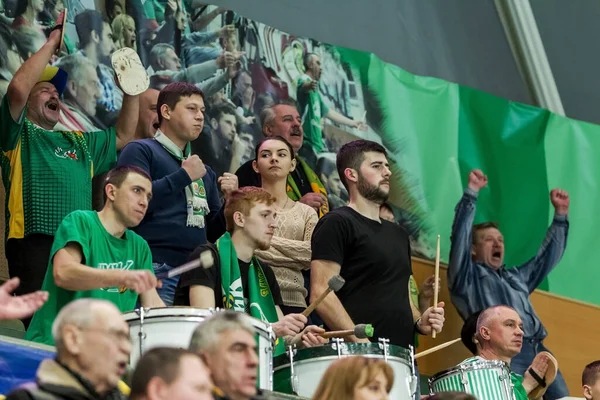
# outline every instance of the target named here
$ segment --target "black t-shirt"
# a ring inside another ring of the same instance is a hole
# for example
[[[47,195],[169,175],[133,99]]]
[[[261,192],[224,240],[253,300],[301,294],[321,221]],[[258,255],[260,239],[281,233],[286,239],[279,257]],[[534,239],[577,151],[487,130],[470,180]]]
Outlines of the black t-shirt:
[[[344,206],[328,213],[320,219],[312,235],[312,260],[332,261],[341,265],[340,275],[347,281],[337,295],[355,324],[373,324],[374,330],[373,343],[379,338],[389,339],[390,343],[406,348],[414,343],[414,328],[413,317],[409,301],[408,284],[409,278],[412,273],[409,238],[407,232],[399,226],[388,221],[377,222],[362,215],[350,207]]]
[[[235,174],[238,176],[238,186],[243,187],[250,186],[261,187],[261,179],[260,174],[256,173],[252,167],[252,159],[239,167]],[[303,168],[299,165],[291,174],[292,178],[296,184],[302,196],[308,193],[312,193],[313,191],[307,176]]]
[[[210,250],[214,251],[215,261],[214,265],[208,269],[202,268],[197,268],[182,274],[175,294],[174,301],[174,306],[189,306],[190,302],[189,291],[190,287],[196,285],[205,286],[213,289],[215,296],[215,308],[223,308],[223,298],[221,286],[221,267],[215,246],[211,244],[205,244],[197,247],[191,255],[189,260],[198,259],[201,253],[206,250]],[[280,289],[273,271],[269,265],[261,262],[260,264],[267,280],[275,305],[279,306],[283,304],[281,296]],[[249,298],[248,285],[248,270],[250,264],[238,259],[245,300]]]

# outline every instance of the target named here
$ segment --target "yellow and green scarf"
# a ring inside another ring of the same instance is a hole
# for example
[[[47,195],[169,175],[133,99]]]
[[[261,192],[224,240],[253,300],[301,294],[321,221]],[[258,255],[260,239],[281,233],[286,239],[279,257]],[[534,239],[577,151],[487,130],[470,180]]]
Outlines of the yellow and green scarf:
[[[296,159],[299,165],[304,171],[308,179],[313,192],[322,194],[327,198],[327,192],[324,186],[316,174],[308,165],[305,161],[298,157]],[[303,197],[290,173],[287,179],[287,186],[286,190],[288,196],[291,200],[298,201]],[[328,202],[326,202],[319,210],[319,219],[329,211],[329,206]]]

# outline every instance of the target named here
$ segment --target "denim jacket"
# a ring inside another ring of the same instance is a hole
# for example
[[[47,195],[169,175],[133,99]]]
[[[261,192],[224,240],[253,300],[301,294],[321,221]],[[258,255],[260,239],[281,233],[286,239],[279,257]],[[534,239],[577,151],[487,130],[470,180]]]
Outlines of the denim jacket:
[[[543,243],[535,256],[523,264],[514,268],[508,268],[504,265],[497,271],[484,264],[472,261],[471,253],[472,243],[472,228],[475,215],[477,193],[467,188],[455,209],[455,217],[452,229],[450,258],[447,277],[452,300],[462,318],[466,319],[470,314],[491,306],[504,304],[513,307],[519,314],[523,322],[524,334],[526,338],[542,340],[547,336],[547,332],[536,314],[528,297],[560,261],[566,248],[569,223],[566,215],[555,215],[552,223],[548,229]]]

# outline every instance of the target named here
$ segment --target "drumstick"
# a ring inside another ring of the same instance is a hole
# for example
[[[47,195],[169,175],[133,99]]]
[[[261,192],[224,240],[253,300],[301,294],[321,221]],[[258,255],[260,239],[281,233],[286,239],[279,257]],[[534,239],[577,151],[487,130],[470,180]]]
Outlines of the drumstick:
[[[160,273],[155,276],[159,280],[170,278],[200,267],[209,268],[213,266],[214,262],[213,254],[210,250],[206,250],[200,254],[199,258],[186,263],[165,273]]]
[[[332,338],[340,338],[350,336],[355,336],[359,339],[363,339],[373,337],[374,330],[371,324],[357,324],[354,329],[335,331],[331,331],[320,334],[320,336],[327,339]]]
[[[439,275],[440,253],[440,235],[437,235],[437,239],[436,256],[435,262],[434,285],[434,294],[433,307],[437,307],[438,301],[438,290],[439,292],[438,285]],[[436,339],[436,332],[434,329],[432,332],[432,338]]]
[[[435,352],[442,349],[450,346],[462,340],[460,339],[462,338],[458,338],[453,340],[446,342],[434,347],[416,354],[414,358],[417,359],[421,357]]]
[[[307,318],[320,304],[331,291],[337,291],[341,289],[345,283],[345,281],[340,275],[334,275],[328,282],[328,288],[314,301],[301,313]]]

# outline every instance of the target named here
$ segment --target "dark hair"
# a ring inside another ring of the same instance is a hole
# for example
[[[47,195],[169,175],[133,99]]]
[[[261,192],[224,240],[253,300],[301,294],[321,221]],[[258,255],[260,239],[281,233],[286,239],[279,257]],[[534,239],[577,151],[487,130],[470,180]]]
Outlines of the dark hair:
[[[82,48],[88,45],[91,41],[92,31],[95,31],[101,39],[104,27],[105,21],[101,13],[95,10],[87,9],[75,15],[74,22],[79,40],[79,48]]]
[[[312,56],[318,56],[314,53],[310,52],[306,52],[303,58],[303,64],[306,71],[308,69],[308,65]]]
[[[339,176],[345,188],[349,190],[348,184],[344,172],[347,167],[358,171],[365,158],[365,153],[370,152],[374,152],[381,153],[387,157],[387,152],[383,146],[375,142],[363,139],[352,141],[343,145],[340,149],[337,155],[336,163]]]
[[[465,321],[461,330],[461,340],[462,342],[472,354],[477,355],[477,347],[474,341],[477,327],[477,322],[480,315],[482,311],[478,311],[468,316]]]
[[[25,13],[29,5],[30,1],[31,0],[17,0],[16,3],[14,10],[14,16],[15,18],[20,16]]]
[[[486,229],[491,228],[499,229],[499,227],[498,223],[490,221],[486,221],[488,222],[485,222],[473,225],[472,232],[472,243],[475,244],[477,235],[478,232]]]
[[[158,121],[159,125],[162,123],[163,118],[161,108],[166,104],[170,109],[174,109],[182,97],[190,97],[196,95],[200,96],[205,101],[204,93],[196,86],[190,83],[184,82],[174,82],[167,85],[160,91],[157,102]]]
[[[582,385],[593,386],[600,377],[600,360],[596,360],[587,365],[584,369],[582,375]]]
[[[477,398],[467,393],[461,392],[451,391],[443,392],[435,394],[427,398],[427,400],[477,400]]]
[[[111,184],[119,188],[127,178],[130,173],[134,173],[142,176],[147,179],[151,182],[153,180],[150,176],[146,171],[139,167],[132,165],[123,165],[114,168],[108,172],[104,180],[104,200],[107,201],[106,192],[106,185]]]
[[[337,169],[334,161],[326,157],[320,157],[317,161],[316,167],[316,171],[319,176],[322,174],[329,176],[334,170],[336,171]]]
[[[258,160],[258,157],[259,151],[263,144],[271,140],[277,140],[283,142],[288,148],[290,152],[291,159],[293,160],[295,157],[295,153],[292,146],[291,145],[284,137],[280,136],[271,136],[273,137],[268,137],[264,138],[256,145],[255,152],[255,160]]]
[[[223,103],[225,104],[220,104],[211,108],[210,113],[210,118],[213,119],[213,118],[218,121],[224,115],[234,115],[236,118],[236,123],[238,119],[238,114],[233,106],[227,103]]]
[[[131,379],[131,389],[130,398],[136,398],[145,396],[148,384],[155,377],[159,377],[168,385],[174,382],[178,377],[182,358],[186,356],[193,357],[201,360],[199,355],[186,349],[166,347],[155,347],[145,352],[138,362]]]

